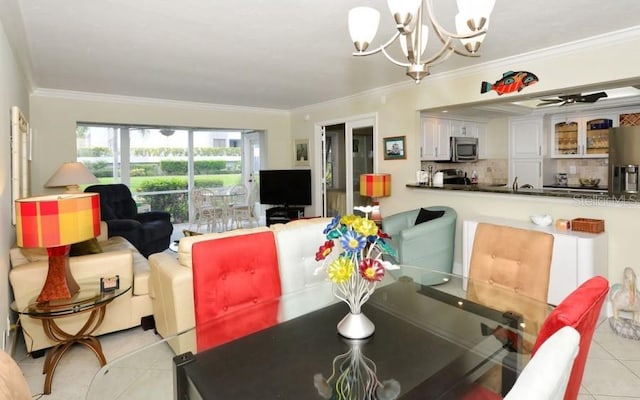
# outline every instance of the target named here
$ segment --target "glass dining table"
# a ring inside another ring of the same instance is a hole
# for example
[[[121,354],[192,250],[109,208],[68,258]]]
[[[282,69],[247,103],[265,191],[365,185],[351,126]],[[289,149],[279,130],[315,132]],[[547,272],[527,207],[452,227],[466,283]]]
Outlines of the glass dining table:
[[[530,357],[528,353],[540,327],[553,306],[527,297],[517,291],[488,282],[468,281],[467,290],[463,290],[462,277],[411,266],[401,266],[396,270],[388,271],[374,293],[362,308],[362,312],[376,325],[372,337],[360,340],[349,340],[337,334],[336,325],[348,311],[348,306],[337,299],[329,282],[314,285],[278,298],[259,302],[216,318],[197,328],[199,332],[220,332],[222,345],[174,356],[166,343],[179,337],[167,338],[143,349],[110,362],[97,373],[89,389],[88,400],[127,398],[112,396],[118,382],[132,380],[132,367],[151,360],[158,364],[157,350],[162,349],[165,369],[172,356],[170,381],[167,374],[155,381],[145,374],[132,385],[139,393],[154,393],[154,398],[177,399],[457,399],[479,383],[502,394],[507,392]],[[256,315],[276,316],[268,327],[239,338],[229,336],[235,325],[250,323]],[[501,304],[509,304],[509,309],[495,309],[485,302],[498,296]]]

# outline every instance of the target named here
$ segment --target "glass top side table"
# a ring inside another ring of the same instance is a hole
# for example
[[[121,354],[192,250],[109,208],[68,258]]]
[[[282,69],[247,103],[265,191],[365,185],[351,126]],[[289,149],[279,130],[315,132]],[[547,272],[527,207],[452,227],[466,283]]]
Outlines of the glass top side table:
[[[120,287],[107,291],[101,291],[100,281],[95,279],[79,281],[80,291],[69,299],[62,299],[39,303],[36,300],[38,293],[33,292],[33,299],[29,301],[28,306],[21,309],[16,305],[15,301],[11,304],[11,308],[20,314],[41,320],[45,334],[56,343],[47,353],[44,364],[43,371],[45,375],[44,394],[50,394],[52,381],[56,366],[62,357],[73,344],[78,343],[85,346],[93,351],[102,366],[106,365],[106,360],[100,342],[93,334],[103,321],[106,311],[106,306],[120,296],[131,290],[131,283],[120,281]],[[57,324],[56,320],[62,318],[87,312],[89,316],[83,326],[75,333],[66,332]]]

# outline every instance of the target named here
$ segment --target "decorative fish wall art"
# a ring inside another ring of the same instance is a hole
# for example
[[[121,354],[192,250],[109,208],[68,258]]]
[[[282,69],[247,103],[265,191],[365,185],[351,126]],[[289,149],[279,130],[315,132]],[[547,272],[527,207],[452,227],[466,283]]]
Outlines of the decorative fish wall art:
[[[501,95],[506,93],[519,92],[525,87],[534,84],[539,81],[538,77],[533,73],[526,71],[508,71],[503,74],[502,78],[497,81],[493,84],[489,82],[483,81],[481,84],[481,95],[492,90]]]

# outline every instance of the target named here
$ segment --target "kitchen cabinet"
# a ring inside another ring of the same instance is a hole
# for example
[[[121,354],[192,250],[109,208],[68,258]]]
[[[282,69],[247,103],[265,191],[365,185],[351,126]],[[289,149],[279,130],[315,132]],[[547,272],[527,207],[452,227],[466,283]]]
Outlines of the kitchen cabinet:
[[[462,253],[462,273],[463,277],[468,277],[472,248],[477,224],[481,222],[510,226],[523,229],[536,230],[552,234],[554,238],[553,253],[550,274],[550,279],[548,295],[548,302],[553,305],[558,305],[564,298],[581,284],[590,278],[596,275],[608,276],[607,266],[608,258],[608,240],[606,232],[595,234],[581,232],[558,230],[551,226],[545,227],[540,227],[528,221],[513,220],[496,217],[483,216],[463,220]],[[462,283],[466,291],[466,279]]]
[[[618,114],[614,113],[599,113],[597,114],[588,114],[568,116],[564,115],[554,116],[551,119],[550,158],[608,158],[608,128],[618,126]]]
[[[513,118],[509,120],[509,182],[513,182],[517,176],[519,185],[529,184],[536,188],[541,188],[543,184],[543,145],[544,141],[543,126],[543,120],[540,116],[539,118]]]
[[[446,119],[430,117],[422,117],[421,122],[421,147],[420,154],[421,160],[427,161],[440,160],[450,160],[450,137],[456,136],[478,138],[478,159],[485,159],[487,155],[486,141],[487,133],[486,122],[452,119]]]
[[[451,122],[450,120],[427,117],[421,117],[421,136],[420,159],[425,161],[446,160],[450,160],[450,152],[449,143]]]

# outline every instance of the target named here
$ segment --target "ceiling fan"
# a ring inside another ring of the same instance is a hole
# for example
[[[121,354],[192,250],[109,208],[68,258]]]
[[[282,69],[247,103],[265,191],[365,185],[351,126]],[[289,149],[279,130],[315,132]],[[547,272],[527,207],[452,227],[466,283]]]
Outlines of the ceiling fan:
[[[579,93],[577,94],[565,95],[561,95],[556,98],[544,99],[539,99],[543,102],[536,105],[538,106],[543,106],[555,104],[562,106],[566,104],[585,103],[593,103],[602,98],[606,98],[607,96],[606,92],[598,92],[584,95]]]

